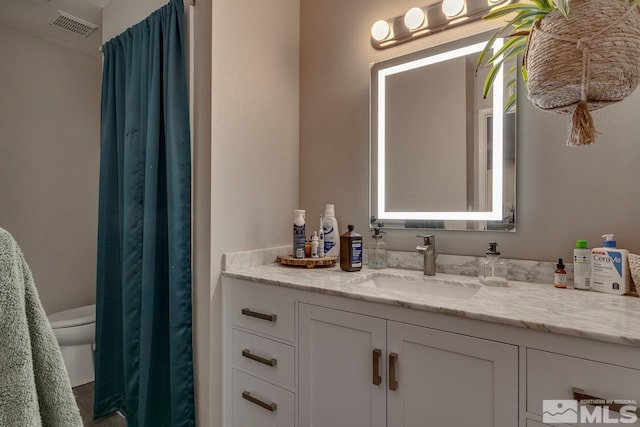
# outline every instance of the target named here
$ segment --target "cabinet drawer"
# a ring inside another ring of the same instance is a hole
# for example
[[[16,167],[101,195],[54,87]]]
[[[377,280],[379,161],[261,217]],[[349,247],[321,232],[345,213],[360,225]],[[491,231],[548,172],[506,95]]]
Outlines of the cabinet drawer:
[[[234,369],[233,374],[233,395],[232,399],[233,411],[233,427],[247,427],[247,425],[281,427],[295,427],[295,399],[294,394],[257,378]]]
[[[584,394],[600,399],[613,399],[640,402],[640,371],[599,362],[535,350],[527,349],[526,388],[526,406],[529,413],[543,415],[543,400],[574,400],[573,387],[583,390]],[[603,415],[616,420],[621,416],[615,412]],[[628,425],[640,426],[640,420]],[[572,425],[583,425],[577,422],[568,422]],[[594,407],[585,407],[593,413]],[[593,422],[584,424],[593,425]],[[583,410],[579,406],[578,411]]]
[[[295,352],[294,347],[254,335],[249,333],[234,329],[232,333],[232,362],[234,366],[239,367],[259,376],[288,387],[295,388]]]
[[[229,286],[229,305],[228,309],[233,325],[292,342],[295,338],[295,327],[294,323],[295,311],[295,305],[293,299],[280,295],[274,295],[268,286],[252,287],[242,282],[236,282],[233,286]]]

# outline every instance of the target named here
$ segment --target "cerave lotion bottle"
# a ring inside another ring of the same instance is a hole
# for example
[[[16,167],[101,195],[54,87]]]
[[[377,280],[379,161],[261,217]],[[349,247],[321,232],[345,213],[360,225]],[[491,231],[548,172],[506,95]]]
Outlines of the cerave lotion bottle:
[[[602,236],[604,240],[603,247],[591,249],[591,289],[595,291],[608,293],[618,295],[622,295],[630,291],[630,275],[628,261],[628,251],[624,249],[617,249],[613,234],[606,234]]]

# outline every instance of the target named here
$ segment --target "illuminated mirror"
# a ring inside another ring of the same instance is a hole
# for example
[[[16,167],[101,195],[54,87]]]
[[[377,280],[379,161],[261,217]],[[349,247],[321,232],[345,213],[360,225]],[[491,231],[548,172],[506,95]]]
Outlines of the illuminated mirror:
[[[505,112],[505,101],[514,93],[516,84],[505,83],[503,72],[499,72],[487,99],[482,98],[482,87],[488,70],[474,71],[477,59],[489,36],[484,34],[375,64],[371,68],[371,122],[370,215],[391,228],[429,228],[469,230],[515,231],[515,217],[516,121],[515,104]],[[495,49],[503,44],[498,40]]]

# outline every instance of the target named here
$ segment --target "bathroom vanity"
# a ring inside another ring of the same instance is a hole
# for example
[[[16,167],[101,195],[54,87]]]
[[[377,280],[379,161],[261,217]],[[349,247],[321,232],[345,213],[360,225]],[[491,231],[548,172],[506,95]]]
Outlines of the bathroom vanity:
[[[574,390],[592,398],[640,400],[640,299],[572,290],[561,290],[542,284],[511,282],[507,288],[479,287],[476,278],[442,274],[426,279],[420,271],[389,269],[345,273],[336,268],[301,270],[270,264],[224,273],[222,284],[223,329],[224,427],[276,426],[323,427],[406,426],[543,427],[543,399],[575,399]],[[610,418],[621,418],[611,411]],[[565,425],[594,425],[571,423]]]

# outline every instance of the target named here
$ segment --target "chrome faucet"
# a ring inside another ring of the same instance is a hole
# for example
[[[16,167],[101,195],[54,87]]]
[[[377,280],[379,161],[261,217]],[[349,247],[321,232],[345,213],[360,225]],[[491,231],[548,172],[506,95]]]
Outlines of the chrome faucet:
[[[424,275],[431,276],[436,276],[436,259],[437,255],[435,247],[435,235],[431,234],[426,234],[424,235],[418,235],[415,237],[420,237],[424,239],[423,245],[419,245],[415,248],[419,253],[424,254],[424,262],[423,266],[424,270]]]

